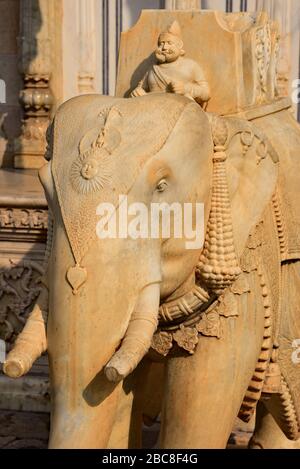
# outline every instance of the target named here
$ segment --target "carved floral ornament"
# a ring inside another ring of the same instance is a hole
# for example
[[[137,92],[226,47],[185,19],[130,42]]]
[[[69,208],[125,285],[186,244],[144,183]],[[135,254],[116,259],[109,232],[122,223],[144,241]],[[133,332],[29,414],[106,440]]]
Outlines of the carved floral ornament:
[[[33,261],[25,260],[19,263],[11,261],[11,267],[0,268],[0,338],[8,343],[13,343],[16,336],[23,327],[36,299],[41,291],[41,278],[44,272],[42,265]]]
[[[204,312],[196,315],[192,324],[184,321],[177,327],[163,328],[158,330],[154,335],[152,342],[152,348],[161,355],[165,356],[169,354],[175,344],[188,353],[193,354],[199,341],[199,336],[213,337],[219,339],[222,337],[222,318],[238,317],[239,313],[236,297],[250,292],[250,290],[246,277],[242,274],[232,286],[222,295]]]
[[[257,91],[256,89],[258,103],[262,103],[266,100],[268,88],[268,73],[271,61],[271,34],[270,23],[267,23],[266,25],[257,29],[255,35],[255,55],[257,66]]]

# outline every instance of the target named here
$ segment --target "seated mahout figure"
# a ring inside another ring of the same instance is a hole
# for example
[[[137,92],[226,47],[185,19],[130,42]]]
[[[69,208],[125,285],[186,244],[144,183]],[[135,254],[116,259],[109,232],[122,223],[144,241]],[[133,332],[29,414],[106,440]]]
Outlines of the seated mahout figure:
[[[150,69],[132,92],[130,97],[135,97],[142,96],[148,93],[167,92],[183,95],[196,101],[203,106],[210,98],[210,90],[203,71],[201,67],[198,63],[191,59],[184,57],[185,53],[183,47],[183,43],[180,26],[178,22],[174,21],[168,28],[159,35],[157,48],[155,54],[157,60],[157,64],[152,65]]]

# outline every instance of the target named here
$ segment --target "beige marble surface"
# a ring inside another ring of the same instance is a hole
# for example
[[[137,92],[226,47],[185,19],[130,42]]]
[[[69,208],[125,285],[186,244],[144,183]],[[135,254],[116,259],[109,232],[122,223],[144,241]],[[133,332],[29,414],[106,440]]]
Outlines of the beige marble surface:
[[[29,207],[37,207],[46,208],[47,205],[43,190],[38,178],[36,171],[29,171],[15,170],[7,168],[8,169],[0,169],[0,206]]]

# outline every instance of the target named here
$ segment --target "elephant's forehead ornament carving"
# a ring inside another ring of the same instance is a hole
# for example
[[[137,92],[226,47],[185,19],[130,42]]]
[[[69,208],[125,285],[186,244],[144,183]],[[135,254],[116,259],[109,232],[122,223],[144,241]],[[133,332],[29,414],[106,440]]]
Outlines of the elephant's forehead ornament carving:
[[[88,115],[83,118],[80,126],[78,126],[78,108],[72,110],[72,103],[68,104],[70,111],[66,122],[66,113],[57,113],[55,120],[54,140],[52,164],[52,171],[57,192],[59,204],[67,234],[74,257],[75,264],[82,267],[82,260],[89,250],[93,242],[97,241],[96,228],[98,220],[96,210],[100,202],[109,202],[118,207],[118,193],[127,194],[147,160],[161,149],[177,122],[186,104],[186,100],[162,100],[152,96],[148,103],[137,100],[113,100],[113,104],[109,106],[99,106],[99,101],[93,95]],[[65,129],[68,133],[68,152],[65,143],[60,137],[61,132],[57,129]],[[74,119],[69,117],[74,113]],[[138,141],[135,135],[139,135]]]
[[[85,195],[91,192],[95,192],[100,190],[111,183],[113,175],[112,158],[113,151],[117,149],[121,142],[121,135],[117,128],[108,122],[114,118],[121,118],[121,112],[115,107],[112,108],[104,110],[100,112],[99,117],[102,125],[99,131],[99,125],[86,133],[79,142],[79,155],[72,165],[70,173],[70,178],[73,188],[79,193]]]

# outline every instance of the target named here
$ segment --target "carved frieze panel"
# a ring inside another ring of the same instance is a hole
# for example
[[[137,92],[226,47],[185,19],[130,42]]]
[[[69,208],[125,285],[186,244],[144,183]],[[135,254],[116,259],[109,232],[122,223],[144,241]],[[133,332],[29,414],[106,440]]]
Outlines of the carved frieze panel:
[[[0,241],[9,241],[13,239],[21,241],[34,241],[45,242],[47,234],[48,214],[47,210],[34,208],[35,209],[26,208],[0,207]]]
[[[40,281],[43,271],[41,263],[28,260],[24,260],[15,264],[12,260],[10,267],[4,267],[0,268],[0,339],[4,340],[9,344],[13,343],[17,335],[24,326],[28,315],[40,291],[41,287]]]

